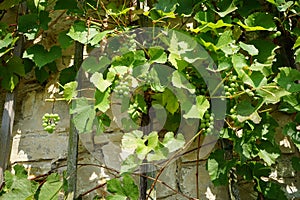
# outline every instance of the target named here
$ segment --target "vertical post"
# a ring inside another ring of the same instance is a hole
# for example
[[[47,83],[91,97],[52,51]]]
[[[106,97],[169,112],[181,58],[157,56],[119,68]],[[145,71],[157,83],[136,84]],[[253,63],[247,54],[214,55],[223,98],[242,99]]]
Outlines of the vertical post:
[[[11,141],[14,121],[15,113],[15,100],[16,92],[14,91],[12,92],[7,92],[6,96],[3,113],[2,116],[2,120],[0,134],[0,189],[1,189],[4,183],[4,171],[7,169],[10,157],[11,149]],[[18,41],[17,41],[13,51],[13,55],[18,57],[22,57],[23,52],[23,48],[25,40],[24,36],[21,34],[18,36],[20,37]],[[23,3],[19,5],[18,15],[22,15],[27,12],[27,8],[26,3]]]
[[[5,101],[1,127],[0,144],[0,188],[1,188],[4,182],[4,172],[7,168],[9,161],[10,154],[11,148],[11,141],[13,125],[15,113],[14,106],[15,108],[15,97],[14,92],[12,93],[8,92],[6,95],[6,99]]]
[[[77,131],[73,121],[73,115],[71,115],[70,118],[70,128],[68,146],[68,154],[67,167],[68,187],[68,199],[76,199],[77,179],[77,168],[78,148],[78,142],[79,140],[78,131]],[[78,72],[83,60],[83,51],[84,45],[76,41],[75,40],[75,45],[74,66],[75,68]],[[79,89],[81,84],[80,82],[80,78],[78,79]]]

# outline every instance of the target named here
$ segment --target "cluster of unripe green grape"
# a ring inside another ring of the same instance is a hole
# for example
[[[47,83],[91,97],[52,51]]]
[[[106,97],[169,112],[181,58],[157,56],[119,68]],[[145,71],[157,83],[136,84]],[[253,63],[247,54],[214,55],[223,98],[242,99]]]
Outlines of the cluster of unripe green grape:
[[[150,74],[148,73],[144,74],[143,73],[140,77],[141,81],[142,79],[142,84],[149,85],[151,84],[153,80]]]
[[[120,81],[116,87],[115,86],[114,91],[117,95],[117,97],[122,98],[125,96],[128,96],[130,92],[130,87],[128,82],[126,81]]]
[[[237,81],[237,77],[236,75],[232,75],[228,77],[228,80],[226,85],[224,86],[225,94],[226,97],[230,97],[234,95],[238,92],[239,87],[239,83]]]
[[[53,132],[56,128],[57,123],[60,121],[60,118],[58,114],[56,114],[50,113],[52,114],[47,113],[45,115],[44,113],[43,119],[42,117],[43,122],[42,126],[45,128],[43,129],[49,133],[53,133]]]
[[[201,120],[200,129],[205,129],[206,134],[207,133],[211,133],[212,129],[213,131],[214,125],[214,114],[212,113],[210,114],[209,112],[205,112],[203,119]]]
[[[230,108],[229,113],[232,120],[234,126],[237,127],[243,127],[244,123],[242,123],[238,120],[237,115],[236,109],[236,105],[234,105],[234,106]]]

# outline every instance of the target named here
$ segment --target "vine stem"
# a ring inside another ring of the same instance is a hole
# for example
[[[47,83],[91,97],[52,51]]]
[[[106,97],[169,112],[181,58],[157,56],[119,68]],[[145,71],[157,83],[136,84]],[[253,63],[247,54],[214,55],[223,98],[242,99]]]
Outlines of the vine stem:
[[[160,170],[156,176],[155,179],[152,184],[146,199],[148,199],[149,198],[152,191],[153,191],[158,179],[161,175],[165,169],[171,162],[173,159],[177,157],[177,155],[182,151],[177,151],[177,152],[173,154],[171,158],[168,159],[168,160]],[[193,141],[194,140],[203,133],[204,130],[202,129],[186,144],[185,145],[182,149],[182,150],[187,148]],[[193,199],[195,198],[191,198],[189,199]]]

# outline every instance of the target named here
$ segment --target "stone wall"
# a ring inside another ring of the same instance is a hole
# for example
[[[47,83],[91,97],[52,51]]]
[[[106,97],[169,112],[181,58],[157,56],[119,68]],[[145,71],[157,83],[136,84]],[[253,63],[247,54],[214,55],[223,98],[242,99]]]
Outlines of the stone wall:
[[[49,88],[55,87],[54,81],[49,83],[44,91],[41,87],[34,87],[33,91],[31,85],[28,90],[24,84],[23,88],[19,87],[18,92],[17,116],[14,127],[13,145],[10,159],[12,164],[23,164],[28,169],[30,177],[46,173],[51,170],[55,169],[60,172],[66,169],[67,145],[68,141],[69,121],[69,106],[65,101],[47,102],[46,99],[50,97],[51,93]],[[280,182],[288,194],[291,199],[300,199],[300,181],[299,173],[293,170],[290,160],[295,155],[299,156],[299,153],[290,140],[281,134],[282,126],[286,123],[291,120],[290,116],[275,112],[274,116],[280,123],[276,140],[281,146],[282,155],[278,160],[277,165],[274,165],[271,178]],[[196,152],[181,157],[169,165],[159,179],[170,186],[174,189],[188,196],[196,197]],[[96,156],[92,154],[81,144],[79,150],[78,189],[78,194],[83,193],[101,183],[111,176],[107,171],[100,167],[101,163]],[[205,168],[206,158],[207,156],[205,152],[198,163],[198,169],[199,189],[200,199],[230,199],[228,193],[228,187],[224,186],[220,187],[214,187]],[[55,133],[49,134],[42,129],[42,115],[52,112],[57,113],[61,116],[61,120],[58,125]],[[157,183],[156,194],[156,199],[186,199],[186,198],[169,189],[161,183]],[[256,194],[251,183],[239,182],[238,185],[241,199],[256,199]],[[99,189],[88,195],[84,199],[91,199],[96,193],[101,194],[105,194],[105,189]],[[110,132],[108,137],[113,138],[117,141],[121,138]],[[89,137],[82,137],[83,143],[88,144]],[[103,155],[106,159],[112,159],[108,153]],[[192,144],[191,149],[197,147],[197,144]],[[109,146],[106,146],[107,152],[111,151]],[[94,164],[100,166],[91,166],[87,164]],[[27,91],[26,95],[21,91]],[[106,142],[102,138],[101,142]],[[2,97],[0,102],[3,102]]]

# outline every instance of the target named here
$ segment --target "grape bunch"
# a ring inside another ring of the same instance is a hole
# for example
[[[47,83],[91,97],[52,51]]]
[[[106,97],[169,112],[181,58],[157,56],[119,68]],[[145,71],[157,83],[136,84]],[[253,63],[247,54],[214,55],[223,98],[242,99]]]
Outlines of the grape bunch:
[[[126,81],[122,81],[118,83],[114,89],[114,91],[117,95],[118,98],[123,98],[124,96],[128,96],[130,92],[130,87],[128,82]]]
[[[234,95],[238,92],[239,87],[239,83],[237,81],[237,77],[236,75],[232,75],[228,77],[228,80],[226,85],[224,86],[225,94],[226,97],[230,97]]]
[[[237,117],[236,106],[235,104],[234,106],[230,108],[229,113],[230,118],[231,116],[232,122],[232,126],[237,127],[243,127],[244,125],[244,123],[240,122]]]
[[[141,78],[142,84],[146,85],[150,85],[153,81],[153,79],[149,73],[145,73],[139,76],[140,80]]]
[[[60,118],[58,114],[56,114],[50,113],[52,114],[46,113],[43,117],[43,119],[42,117],[43,122],[42,126],[45,128],[43,129],[49,133],[53,133],[53,132],[56,128],[57,123],[60,121]]]
[[[203,119],[201,120],[200,129],[205,129],[206,134],[207,133],[211,133],[214,127],[214,114],[212,113],[210,114],[209,112],[205,112]]]

